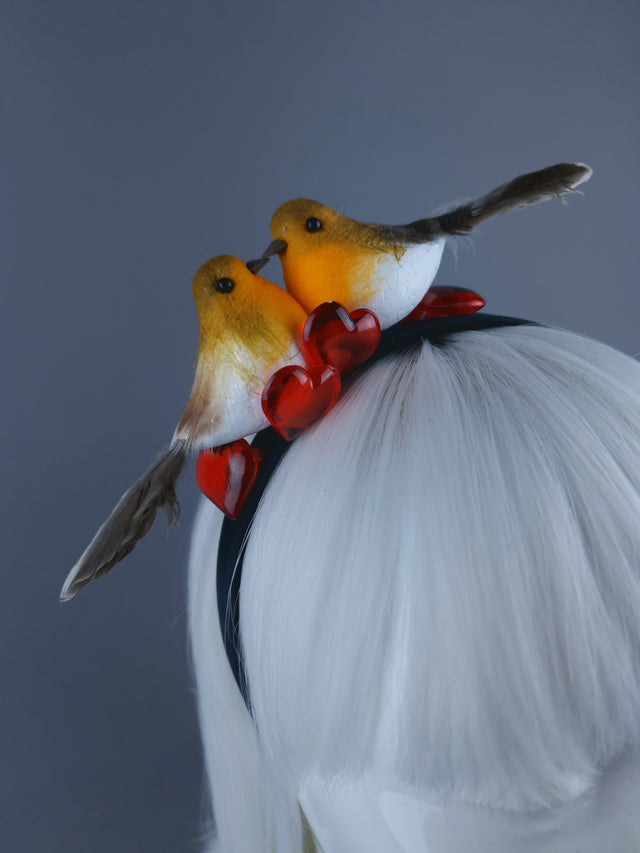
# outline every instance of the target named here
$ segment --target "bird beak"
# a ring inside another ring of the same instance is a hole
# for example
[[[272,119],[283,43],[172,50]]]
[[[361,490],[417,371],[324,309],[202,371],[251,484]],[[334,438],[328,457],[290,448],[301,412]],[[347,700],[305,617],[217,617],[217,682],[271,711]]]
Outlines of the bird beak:
[[[267,259],[277,254],[282,254],[286,250],[287,246],[286,241],[279,239],[274,239],[269,245],[265,251],[263,252],[262,257]]]
[[[287,243],[280,239],[274,239],[269,245],[263,253],[260,259],[249,260],[246,265],[250,272],[255,273],[259,272],[266,264],[273,255],[280,254],[285,251],[287,247]]]
[[[268,257],[264,257],[257,259],[251,260],[246,263],[246,266],[251,273],[256,274],[268,263],[269,259]]]

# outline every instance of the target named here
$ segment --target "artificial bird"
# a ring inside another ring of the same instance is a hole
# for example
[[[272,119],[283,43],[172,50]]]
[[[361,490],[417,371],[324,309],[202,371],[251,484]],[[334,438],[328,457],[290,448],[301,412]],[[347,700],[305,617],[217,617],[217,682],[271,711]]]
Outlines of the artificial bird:
[[[199,268],[193,279],[193,293],[199,321],[200,336],[194,383],[190,396],[170,443],[149,468],[125,493],[70,572],[61,590],[61,601],[69,600],[86,584],[106,573],[130,552],[151,527],[159,507],[164,510],[171,527],[180,516],[175,487],[189,451],[226,444],[269,425],[261,406],[261,390],[270,376],[284,365],[308,363],[300,347],[300,336],[308,313],[285,291],[249,270],[243,262],[230,255],[222,255],[208,261]]]
[[[425,295],[437,272],[447,237],[467,233],[492,216],[537,202],[565,195],[590,178],[592,171],[587,165],[579,164],[559,164],[521,176],[472,201],[457,205],[440,214],[397,226],[370,224],[351,219],[316,201],[297,199],[284,203],[274,213],[271,222],[272,241],[260,258],[249,262],[250,269],[258,272],[270,257],[277,254],[281,259],[285,287],[308,312],[324,301],[335,300],[349,309],[366,308],[375,313],[383,329],[393,325],[408,315]]]

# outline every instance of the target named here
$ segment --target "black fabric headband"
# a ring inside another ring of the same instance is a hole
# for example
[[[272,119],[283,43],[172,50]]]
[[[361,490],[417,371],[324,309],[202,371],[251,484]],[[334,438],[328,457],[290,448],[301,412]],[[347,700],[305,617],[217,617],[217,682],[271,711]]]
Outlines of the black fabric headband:
[[[244,552],[252,521],[263,493],[274,471],[290,445],[271,426],[257,434],[251,445],[264,453],[254,486],[236,520],[224,519],[219,544],[217,562],[217,597],[220,625],[229,663],[247,705],[250,711],[247,685],[242,660],[239,632],[239,599]],[[373,356],[342,384],[346,386],[355,378],[385,356],[406,351],[426,340],[441,345],[448,336],[455,333],[500,327],[535,324],[525,320],[488,314],[469,314],[460,316],[438,318],[398,324],[382,332],[380,342]]]

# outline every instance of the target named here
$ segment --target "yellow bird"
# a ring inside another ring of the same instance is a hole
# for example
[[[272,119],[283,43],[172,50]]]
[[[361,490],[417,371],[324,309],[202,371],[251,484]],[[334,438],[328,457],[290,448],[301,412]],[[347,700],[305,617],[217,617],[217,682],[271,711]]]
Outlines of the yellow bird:
[[[200,326],[200,338],[195,377],[191,395],[174,435],[174,442],[185,442],[194,449],[218,446],[255,432],[268,425],[261,403],[261,392],[269,377],[283,366],[291,364],[307,365],[299,345],[302,329],[308,314],[294,298],[275,284],[249,271],[243,262],[229,255],[223,255],[206,262],[197,272],[193,281],[193,290]]]
[[[249,268],[257,272],[272,255],[280,255],[286,288],[308,312],[327,300],[336,300],[349,309],[367,308],[377,315],[382,328],[387,328],[407,316],[425,295],[435,276],[440,262],[446,237],[466,233],[491,216],[525,205],[555,197],[560,198],[591,176],[591,168],[582,164],[559,164],[517,178],[470,202],[453,207],[445,213],[399,226],[374,225],[350,219],[316,201],[300,199],[287,202],[276,210],[271,221],[272,242],[259,260],[249,262]]]
[[[171,526],[180,516],[175,486],[184,465],[188,450],[224,445],[269,425],[261,406],[261,390],[273,373],[289,364],[309,366],[298,344],[307,313],[285,290],[250,271],[243,262],[227,254],[208,261],[200,267],[193,280],[193,290],[200,326],[200,336],[195,378],[191,394],[170,445],[164,449],[150,468],[127,490],[69,574],[61,590],[61,601],[69,600],[86,584],[105,573],[130,552],[151,527],[159,508],[163,508]]]

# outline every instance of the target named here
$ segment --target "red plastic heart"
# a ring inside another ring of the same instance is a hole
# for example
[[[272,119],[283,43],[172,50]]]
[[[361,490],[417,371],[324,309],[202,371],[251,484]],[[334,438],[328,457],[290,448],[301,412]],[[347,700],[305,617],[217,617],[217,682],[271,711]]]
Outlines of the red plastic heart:
[[[343,305],[333,300],[322,304],[311,312],[305,323],[302,335],[304,347],[309,358],[314,364],[328,364],[335,367],[343,376],[354,370],[374,353],[380,340],[380,325],[376,316],[366,309],[357,309],[349,313]]]
[[[264,453],[253,449],[244,438],[216,448],[199,451],[195,469],[197,483],[202,492],[233,521],[237,518],[256,479],[259,464]]]
[[[474,313],[485,306],[485,300],[478,294],[473,291],[464,288],[433,285],[427,292],[421,301],[402,322],[407,322],[437,317],[456,316]]]
[[[269,421],[285,440],[290,441],[330,410],[339,396],[341,384],[339,371],[330,365],[316,365],[307,370],[299,366],[287,366],[280,369],[269,380],[262,391],[262,408]]]

